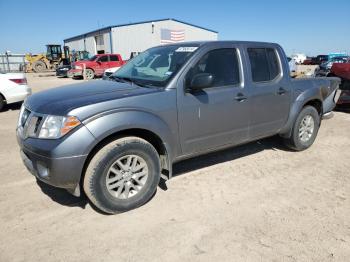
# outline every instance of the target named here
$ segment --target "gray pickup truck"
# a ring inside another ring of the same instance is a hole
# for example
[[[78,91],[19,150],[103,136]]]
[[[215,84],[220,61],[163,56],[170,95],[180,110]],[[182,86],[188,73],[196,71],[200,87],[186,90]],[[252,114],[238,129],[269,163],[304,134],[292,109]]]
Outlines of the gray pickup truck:
[[[151,48],[130,61],[107,80],[96,80],[52,89],[32,95],[24,103],[21,109],[17,129],[17,136],[24,164],[37,178],[51,185],[66,189],[77,197],[84,191],[90,201],[100,210],[107,213],[123,212],[140,206],[147,202],[155,192],[161,178],[168,179],[172,177],[172,164],[177,161],[277,134],[281,136],[289,147],[298,151],[306,149],[313,144],[321,123],[322,116],[332,110],[339,95],[337,91],[340,82],[338,78],[291,79],[289,75],[288,61],[283,50],[278,44],[256,42],[217,41],[213,42],[193,42],[174,44]]]

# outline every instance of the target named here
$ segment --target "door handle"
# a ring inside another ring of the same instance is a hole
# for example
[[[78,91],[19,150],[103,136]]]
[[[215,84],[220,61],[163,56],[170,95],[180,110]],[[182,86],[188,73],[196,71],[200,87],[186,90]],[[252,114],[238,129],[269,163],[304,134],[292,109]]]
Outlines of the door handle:
[[[280,87],[277,92],[278,95],[282,95],[286,93],[287,92],[284,88]]]
[[[240,101],[238,102],[242,102],[246,100],[248,98],[241,93],[238,93],[236,97],[235,96],[235,100]]]

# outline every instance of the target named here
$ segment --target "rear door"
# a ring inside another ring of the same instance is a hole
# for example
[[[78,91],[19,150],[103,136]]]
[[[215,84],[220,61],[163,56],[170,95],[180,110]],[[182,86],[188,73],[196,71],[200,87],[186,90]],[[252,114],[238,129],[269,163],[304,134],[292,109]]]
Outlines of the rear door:
[[[213,149],[226,145],[233,144],[237,144],[247,140],[248,136],[249,120],[249,103],[247,90],[244,85],[241,58],[239,49],[231,44],[227,44],[219,48],[210,48],[203,50],[197,55],[195,60],[187,71],[185,71],[179,80],[178,91],[178,116],[180,137],[182,150],[184,155],[188,155]],[[195,74],[208,73],[214,76],[214,80],[213,85],[198,92],[190,92],[187,87]]]
[[[110,59],[109,66],[111,68],[115,67],[119,67],[121,66],[121,62],[118,55],[110,55]]]
[[[283,66],[286,66],[280,58],[284,57],[278,47],[269,45],[265,46],[249,46],[246,49],[246,54],[248,62],[248,67],[250,74],[247,83],[249,85],[251,92],[251,113],[250,138],[252,139],[266,136],[276,134],[283,126],[286,123],[290,109],[290,104],[291,94],[289,76],[287,70],[283,70]]]

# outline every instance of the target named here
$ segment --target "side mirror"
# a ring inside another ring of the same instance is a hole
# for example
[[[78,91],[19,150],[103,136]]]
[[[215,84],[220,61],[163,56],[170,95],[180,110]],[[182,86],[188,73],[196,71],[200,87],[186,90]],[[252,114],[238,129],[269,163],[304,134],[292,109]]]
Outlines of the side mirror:
[[[213,83],[214,78],[212,74],[206,73],[200,73],[193,76],[193,77],[190,83],[189,90],[192,91],[199,91],[205,88],[206,88],[210,87]]]

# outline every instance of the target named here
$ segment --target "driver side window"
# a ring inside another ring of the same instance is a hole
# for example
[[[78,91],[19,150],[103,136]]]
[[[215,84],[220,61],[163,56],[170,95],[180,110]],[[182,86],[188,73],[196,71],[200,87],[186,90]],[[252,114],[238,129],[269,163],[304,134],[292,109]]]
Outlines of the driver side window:
[[[190,86],[191,81],[194,76],[198,74],[205,73],[211,74],[213,77],[213,83],[211,87],[228,86],[232,85],[236,85],[240,83],[239,63],[238,61],[237,50],[233,48],[225,48],[223,49],[216,49],[208,52],[199,60],[195,66],[190,69],[186,76],[186,86]]]

